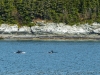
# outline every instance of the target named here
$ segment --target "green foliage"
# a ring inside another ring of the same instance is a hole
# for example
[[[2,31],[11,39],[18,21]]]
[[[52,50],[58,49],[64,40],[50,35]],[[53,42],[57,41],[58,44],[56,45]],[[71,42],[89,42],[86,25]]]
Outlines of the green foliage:
[[[40,19],[44,20],[48,20],[59,23],[59,22],[63,22],[68,24],[81,23],[81,22],[83,23],[88,22],[90,23],[95,21],[96,22],[100,22],[100,0],[1,0],[0,3],[0,23],[6,22],[4,23],[17,23],[21,25],[26,24],[30,26],[35,25],[30,23],[33,21],[31,20],[39,18]]]

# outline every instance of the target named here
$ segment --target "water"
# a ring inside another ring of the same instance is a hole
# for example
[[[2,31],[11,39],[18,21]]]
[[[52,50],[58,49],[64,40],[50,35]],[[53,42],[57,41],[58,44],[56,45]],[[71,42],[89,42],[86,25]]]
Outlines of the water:
[[[89,42],[91,41],[83,42],[78,42],[72,41],[74,42],[62,41],[64,42],[58,41],[0,41],[0,75],[100,75],[100,42]],[[24,54],[17,54],[13,52],[16,52],[17,50],[21,50],[27,53]],[[58,53],[47,53],[52,50]]]

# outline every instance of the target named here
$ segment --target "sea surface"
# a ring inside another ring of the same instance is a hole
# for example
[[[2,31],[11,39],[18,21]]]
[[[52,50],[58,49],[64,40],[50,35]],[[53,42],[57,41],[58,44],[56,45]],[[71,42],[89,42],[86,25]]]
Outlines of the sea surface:
[[[0,75],[100,75],[100,42],[94,41],[5,41],[1,40],[0,43]],[[14,53],[18,51],[19,50],[26,52],[27,53],[25,53],[20,54]],[[54,52],[55,53],[49,53],[52,49]]]

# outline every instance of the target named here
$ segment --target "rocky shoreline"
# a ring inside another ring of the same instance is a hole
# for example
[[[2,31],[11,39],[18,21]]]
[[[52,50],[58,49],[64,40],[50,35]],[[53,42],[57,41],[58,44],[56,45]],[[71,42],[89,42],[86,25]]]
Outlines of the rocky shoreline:
[[[87,35],[89,36],[85,35],[27,35],[29,34],[25,35],[12,35],[4,34],[0,34],[0,38],[4,40],[42,40],[47,41],[45,40],[50,41],[48,40],[53,41],[99,41],[100,40],[100,36],[96,35]]]
[[[28,27],[26,26],[18,27],[18,25],[16,24],[12,25],[8,24],[1,24],[0,29],[0,39],[20,40],[100,40],[100,24],[98,23],[93,23],[89,25],[89,24],[73,25],[74,26],[67,25],[63,23],[51,23],[37,22],[35,26]]]

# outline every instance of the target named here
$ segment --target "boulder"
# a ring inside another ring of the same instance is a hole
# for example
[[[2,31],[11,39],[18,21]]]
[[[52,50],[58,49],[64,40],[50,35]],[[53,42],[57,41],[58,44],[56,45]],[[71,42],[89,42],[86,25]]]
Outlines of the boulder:
[[[16,25],[10,26],[11,28],[11,32],[18,32],[18,25],[14,24]]]
[[[100,28],[96,29],[92,31],[96,34],[100,34]]]
[[[19,28],[17,33],[22,34],[32,33],[31,32],[31,31],[30,27],[24,26],[23,26]]]
[[[7,24],[1,24],[0,29],[0,33],[3,33],[6,28]]]
[[[3,33],[10,33],[17,32],[18,31],[18,27],[15,23],[14,25],[2,24],[0,28],[1,31],[2,29]]]

